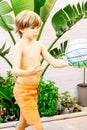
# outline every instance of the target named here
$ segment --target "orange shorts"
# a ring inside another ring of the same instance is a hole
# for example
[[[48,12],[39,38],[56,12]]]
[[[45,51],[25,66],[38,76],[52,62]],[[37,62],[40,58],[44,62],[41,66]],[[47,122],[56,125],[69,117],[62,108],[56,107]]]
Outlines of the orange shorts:
[[[16,84],[13,91],[14,95],[15,98],[20,108],[20,110],[25,119],[27,123],[31,125],[41,123],[40,116],[38,110],[37,102],[38,94],[38,90],[37,92],[38,88],[38,85],[37,87],[35,86],[28,86],[24,85]]]

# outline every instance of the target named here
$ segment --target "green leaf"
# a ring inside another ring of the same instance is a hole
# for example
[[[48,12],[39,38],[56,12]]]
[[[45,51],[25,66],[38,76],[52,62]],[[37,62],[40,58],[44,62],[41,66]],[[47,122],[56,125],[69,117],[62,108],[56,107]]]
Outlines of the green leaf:
[[[83,15],[83,11],[81,6],[79,2],[77,5],[77,8],[79,12],[79,15],[80,13],[82,17]]]
[[[63,42],[65,43],[60,43],[60,48],[55,48],[50,51],[50,53],[53,57],[58,58],[60,58],[65,55],[66,45],[67,47],[67,41]]]
[[[74,11],[72,6],[71,5],[67,5],[64,9],[64,10],[67,14],[70,19],[70,21],[71,19],[73,24],[76,20],[76,19],[78,16],[75,11]]]
[[[78,16],[81,17],[81,14],[79,14],[79,11],[78,11],[76,6],[75,5],[71,6],[73,7],[73,9]]]
[[[1,57],[2,55],[2,57],[9,53],[10,49],[10,47],[4,51],[0,54]]]
[[[43,6],[46,1],[47,0],[34,0],[34,11],[38,14],[40,15],[40,8]]]
[[[6,43],[4,43],[0,49],[0,55],[10,66],[11,68],[12,66],[12,65],[9,60],[4,56],[9,53],[10,47],[5,50],[4,49],[6,45]]]
[[[85,4],[85,17],[87,17],[87,1]]]
[[[0,87],[0,98],[9,100],[11,102],[12,97],[11,97],[9,89],[6,87]]]
[[[60,10],[56,13],[55,14],[52,19],[52,24],[55,29],[57,33],[57,36],[62,35],[62,32],[68,30],[69,28],[69,26],[68,25],[70,20],[69,19],[63,10]]]
[[[14,23],[13,17],[9,15],[5,15],[5,16],[0,17],[0,26],[5,29],[7,31],[7,26],[8,26],[9,30],[13,30],[13,23]],[[2,17],[3,17],[3,20],[2,20]],[[5,20],[3,21],[3,20]],[[8,25],[6,26],[6,25]]]
[[[50,53],[53,57],[57,58],[59,54],[58,48],[55,48],[51,50]]]
[[[24,10],[30,10],[34,11],[34,0],[10,0],[13,10],[14,14],[16,15],[20,12]]]
[[[0,55],[4,49],[6,45],[6,43],[4,43],[0,49]]]
[[[0,56],[4,56],[9,53],[10,47],[8,49],[4,50],[4,49],[6,45],[6,43],[4,43],[0,49]]]
[[[77,22],[81,19],[87,17],[87,1],[85,4],[83,1],[81,6],[79,2],[77,5],[75,5],[71,6],[70,4],[56,12],[52,18],[52,25],[56,32],[56,36],[59,38],[68,30]]]
[[[45,22],[47,19],[56,1],[57,0],[46,0],[45,4],[40,8],[40,16],[43,22]]]
[[[0,2],[0,15],[4,15],[11,12],[12,10],[12,9],[8,3],[9,2],[4,1],[2,2]]]
[[[10,15],[7,15],[3,16],[3,18],[7,24],[14,24],[14,20],[12,16]]]
[[[85,5],[83,0],[82,5],[82,9],[84,13],[85,11]]]

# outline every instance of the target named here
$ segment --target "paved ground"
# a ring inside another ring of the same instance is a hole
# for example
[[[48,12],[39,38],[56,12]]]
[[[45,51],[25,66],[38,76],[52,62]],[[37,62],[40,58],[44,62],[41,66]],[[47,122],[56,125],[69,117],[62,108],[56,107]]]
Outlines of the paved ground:
[[[60,120],[51,121],[47,122],[43,122],[44,130],[87,130],[87,116],[83,116],[81,117],[77,117],[68,119]],[[1,129],[0,127],[1,130],[15,130],[15,127],[11,127],[9,128],[5,128]],[[29,127],[27,127],[26,130],[31,130],[31,128]]]
[[[49,117],[45,117],[41,118],[43,124],[44,130],[87,130],[87,107],[83,108],[82,107],[82,112],[78,112],[69,114],[65,114]],[[16,123],[14,122],[11,122],[7,123],[1,123],[0,126],[0,130],[15,130],[14,124]],[[27,130],[31,130],[31,127],[30,126],[25,129]]]

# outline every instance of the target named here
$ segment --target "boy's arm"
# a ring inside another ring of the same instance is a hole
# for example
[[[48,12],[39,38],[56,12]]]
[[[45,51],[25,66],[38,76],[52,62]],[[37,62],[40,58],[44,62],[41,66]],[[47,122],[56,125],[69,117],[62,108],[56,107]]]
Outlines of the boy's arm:
[[[14,49],[13,56],[13,66],[12,71],[15,76],[25,76],[26,74],[26,70],[21,69],[21,61],[22,53],[22,49],[19,43],[17,44],[16,45]]]
[[[61,59],[58,60],[56,59],[52,56],[51,55],[44,46],[44,45],[41,44],[42,51],[41,52],[42,57],[51,65],[56,68],[60,68],[69,66],[68,61],[66,60],[59,60]]]

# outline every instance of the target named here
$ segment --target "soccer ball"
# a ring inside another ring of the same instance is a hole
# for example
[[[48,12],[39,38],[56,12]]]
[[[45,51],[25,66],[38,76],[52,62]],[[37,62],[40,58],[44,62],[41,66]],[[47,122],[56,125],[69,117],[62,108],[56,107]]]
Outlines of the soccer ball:
[[[73,40],[67,44],[66,51],[65,50],[65,55],[68,61],[72,66],[80,68],[84,68],[87,67],[87,40],[85,39],[75,39]]]

